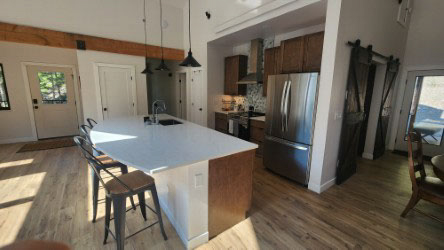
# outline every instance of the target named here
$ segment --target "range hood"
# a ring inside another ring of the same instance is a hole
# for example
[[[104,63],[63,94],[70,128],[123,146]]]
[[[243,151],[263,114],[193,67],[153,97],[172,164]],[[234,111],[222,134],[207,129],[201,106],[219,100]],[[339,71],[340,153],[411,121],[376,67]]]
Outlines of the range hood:
[[[249,65],[249,71],[246,76],[236,83],[239,84],[255,84],[262,83],[263,81],[262,69],[263,49],[263,39],[259,38],[251,41],[250,52],[249,59],[248,57]]]

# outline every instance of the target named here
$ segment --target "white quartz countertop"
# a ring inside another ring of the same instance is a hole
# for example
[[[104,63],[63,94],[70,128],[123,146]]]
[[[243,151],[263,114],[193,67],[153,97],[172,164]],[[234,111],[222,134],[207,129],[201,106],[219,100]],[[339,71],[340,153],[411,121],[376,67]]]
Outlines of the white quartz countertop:
[[[251,117],[250,120],[253,120],[265,122],[265,116],[260,116],[256,117]]]
[[[152,173],[161,171],[176,167],[183,166],[206,160],[218,158],[240,152],[251,150],[257,148],[257,145],[190,122],[185,121],[165,114],[161,114],[158,119],[174,119],[183,122],[183,124],[166,126],[160,125],[145,125],[143,121],[143,116],[130,117],[107,120],[96,125],[91,132],[91,139],[97,148],[112,158],[130,166]]]

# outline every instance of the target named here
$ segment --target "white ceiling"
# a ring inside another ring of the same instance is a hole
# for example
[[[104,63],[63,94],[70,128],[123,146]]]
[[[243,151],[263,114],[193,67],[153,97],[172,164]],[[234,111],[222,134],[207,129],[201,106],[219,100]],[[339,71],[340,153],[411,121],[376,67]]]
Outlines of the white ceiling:
[[[256,38],[266,38],[285,33],[305,28],[316,25],[325,23],[326,9],[327,1],[321,1],[296,10],[258,24],[249,27],[212,41],[211,44],[226,45],[236,45],[245,43]]]

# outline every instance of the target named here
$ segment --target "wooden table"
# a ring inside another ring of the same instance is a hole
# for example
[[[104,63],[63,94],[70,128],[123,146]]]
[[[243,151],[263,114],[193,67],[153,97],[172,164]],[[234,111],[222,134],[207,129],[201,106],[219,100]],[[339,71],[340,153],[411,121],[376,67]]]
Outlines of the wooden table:
[[[442,155],[434,156],[431,160],[431,161],[433,168],[434,172],[438,178],[444,181],[444,154]]]

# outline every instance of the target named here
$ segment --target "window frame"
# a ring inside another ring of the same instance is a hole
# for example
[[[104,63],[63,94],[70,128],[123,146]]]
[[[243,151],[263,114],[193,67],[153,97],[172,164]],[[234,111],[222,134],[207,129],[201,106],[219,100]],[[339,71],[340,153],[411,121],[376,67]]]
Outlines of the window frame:
[[[0,63],[1,73],[3,77],[4,86],[6,98],[6,102],[8,103],[8,107],[1,107],[0,105],[0,111],[9,110],[11,110],[11,104],[10,99],[8,93],[6,79],[4,70],[3,65],[4,64]]]

